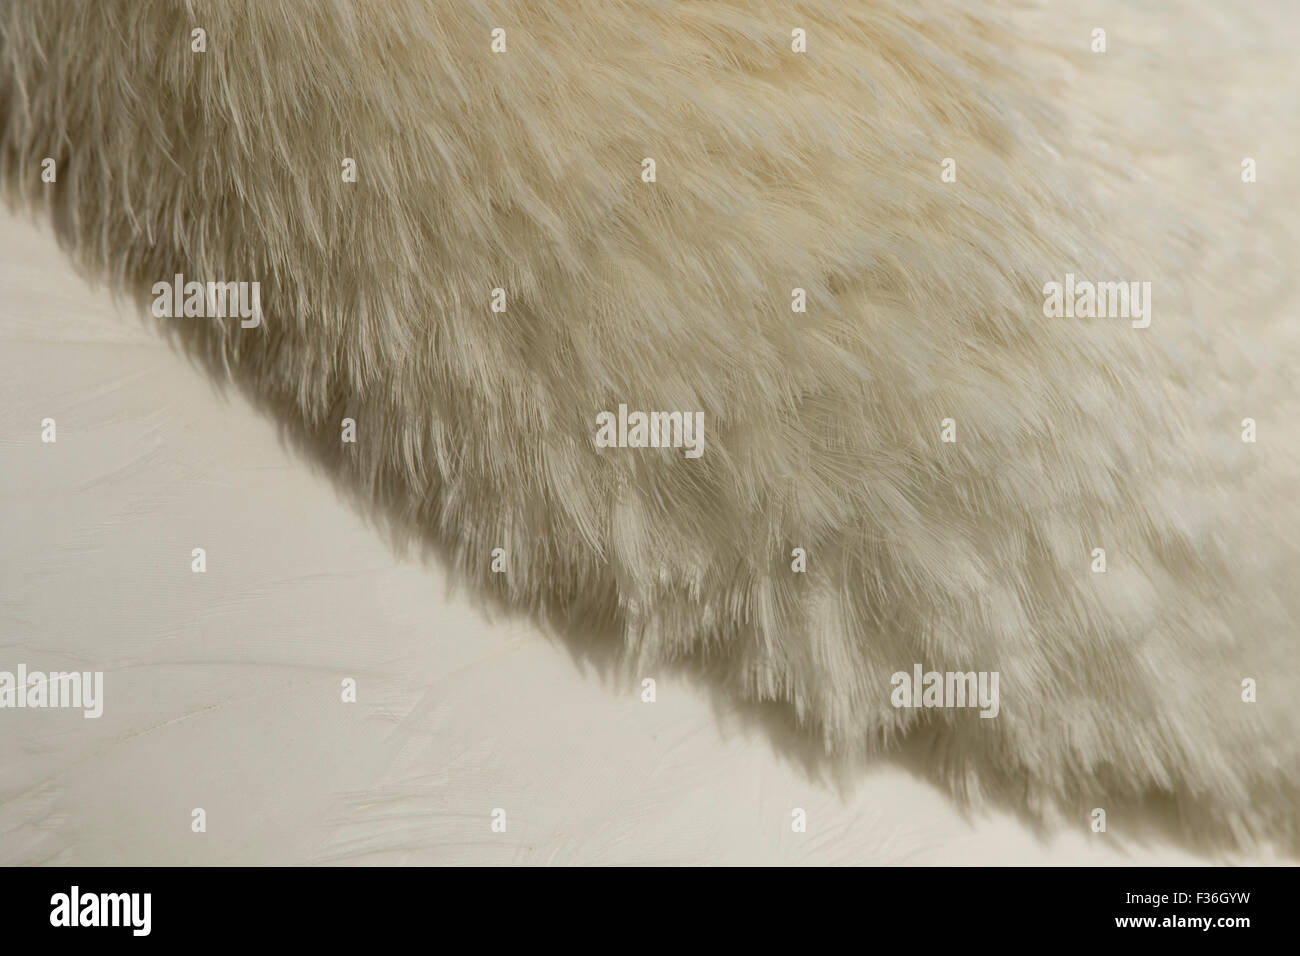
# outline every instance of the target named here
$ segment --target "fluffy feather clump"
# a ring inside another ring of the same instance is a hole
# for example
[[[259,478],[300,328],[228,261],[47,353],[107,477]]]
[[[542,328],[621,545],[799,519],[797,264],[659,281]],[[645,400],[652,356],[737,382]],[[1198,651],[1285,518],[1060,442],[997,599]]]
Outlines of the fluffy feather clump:
[[[314,441],[340,476],[402,524],[450,547],[462,572],[520,605],[618,627],[639,661],[700,660],[743,696],[783,701],[836,752],[888,749],[910,735],[932,735],[934,771],[966,798],[999,794],[1031,807],[1118,808],[1152,796],[1173,801],[1189,828],[1297,843],[1300,724],[1297,570],[1296,232],[1295,17],[1281,1],[1225,13],[1208,0],[1163,13],[1103,2],[1090,19],[1025,3],[544,2],[101,0],[91,3],[11,3],[0,12],[0,173],[10,198],[47,207],[79,260],[137,296],[170,277],[261,281],[264,322],[167,319],[166,329]],[[1043,316],[1043,285],[1067,274],[1152,283],[1152,323]],[[919,664],[934,670],[1000,672],[1001,713],[892,708],[890,674]],[[706,451],[596,448],[594,415],[618,407],[704,412]],[[357,420],[358,444],[339,443],[341,418]],[[1244,156],[1258,158],[1259,182],[1240,182]],[[1088,48],[1096,25],[1109,29],[1107,53]],[[495,547],[506,549],[508,573],[489,572]],[[56,159],[57,183],[41,183],[42,158]],[[791,312],[791,289],[806,289],[807,313]],[[791,572],[793,548],[806,549],[808,573]],[[1246,677],[1258,680],[1258,703],[1241,702]],[[342,158],[357,160],[357,183],[341,180]],[[790,50],[794,27],[807,31],[807,53]],[[1257,420],[1258,442],[1240,440],[1245,417]],[[1091,571],[1095,547],[1108,553],[1106,574]],[[943,158],[956,160],[957,182],[941,181]],[[191,50],[192,29],[206,30],[207,52]],[[493,288],[506,290],[506,312],[490,310]],[[957,442],[940,441],[942,420],[954,420]],[[642,159],[655,159],[656,182],[642,181]]]

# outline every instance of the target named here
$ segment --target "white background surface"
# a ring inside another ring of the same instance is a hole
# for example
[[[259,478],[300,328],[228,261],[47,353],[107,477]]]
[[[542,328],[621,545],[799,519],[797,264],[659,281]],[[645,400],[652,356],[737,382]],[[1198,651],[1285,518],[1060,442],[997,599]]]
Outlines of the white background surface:
[[[835,784],[817,780],[759,723],[671,674],[656,674],[658,702],[642,704],[636,684],[603,676],[524,620],[489,620],[467,594],[450,594],[440,568],[393,554],[382,537],[336,495],[327,479],[280,444],[275,427],[235,394],[224,394],[132,313],[80,279],[45,229],[6,212],[0,224],[0,667],[106,671],[104,716],[87,721],[78,710],[0,710],[0,864],[846,863],[881,864],[1196,863],[1202,860],[1175,846],[1138,841],[1114,815],[1107,835],[1090,834],[1083,819],[1042,839],[1006,812],[962,814],[939,790],[893,763],[867,768]],[[57,444],[41,444],[40,421],[57,419]],[[341,703],[340,681],[358,680],[358,703]],[[808,833],[791,833],[793,807],[808,811]],[[207,549],[207,574],[189,570],[194,547]],[[490,812],[507,810],[508,832],[491,833]],[[194,807],[206,809],[207,833],[190,832]]]

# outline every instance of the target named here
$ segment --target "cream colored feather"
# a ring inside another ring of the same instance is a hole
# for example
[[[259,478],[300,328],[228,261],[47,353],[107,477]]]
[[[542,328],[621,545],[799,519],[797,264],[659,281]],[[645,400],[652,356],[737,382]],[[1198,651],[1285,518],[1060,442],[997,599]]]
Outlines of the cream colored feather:
[[[913,0],[829,3],[102,0],[83,3],[10,2],[0,9],[0,172],[12,201],[47,206],[78,261],[148,304],[152,283],[174,277],[261,282],[262,325],[183,317],[158,322],[212,371],[246,388],[349,487],[399,529],[440,546],[470,582],[570,629],[617,629],[637,662],[696,660],[721,684],[748,698],[780,701],[834,753],[880,753],[908,739],[929,741],[927,766],[962,798],[996,797],[1038,812],[1057,806],[1081,827],[1088,809],[1171,801],[1194,835],[1300,841],[1300,591],[1296,295],[1297,23],[1292,5],[1195,2],[1145,13],[1111,1],[1074,13],[1046,3]],[[595,447],[595,415],[619,406],[703,412],[705,451]],[[891,673],[925,669],[1000,672],[1001,712],[891,707]],[[1151,322],[1044,316],[1044,285],[1066,277],[1151,282]],[[357,444],[339,441],[345,417],[357,421]],[[1244,157],[1258,160],[1258,182],[1242,183]],[[1093,28],[1107,29],[1107,52],[1089,49]],[[808,573],[791,571],[792,549],[806,549]],[[1243,679],[1257,680],[1258,702],[1242,702]],[[507,573],[492,573],[492,549],[504,548]],[[806,30],[807,53],[792,51],[792,29]],[[42,183],[43,158],[55,159],[57,182]],[[791,311],[794,288],[806,290],[807,313]],[[1106,549],[1106,573],[1091,570],[1093,548]],[[1244,418],[1257,421],[1258,441],[1242,442]]]

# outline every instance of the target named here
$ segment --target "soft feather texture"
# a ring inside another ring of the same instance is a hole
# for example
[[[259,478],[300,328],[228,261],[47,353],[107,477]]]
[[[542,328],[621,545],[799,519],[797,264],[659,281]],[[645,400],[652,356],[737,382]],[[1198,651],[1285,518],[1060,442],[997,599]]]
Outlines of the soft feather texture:
[[[394,522],[446,545],[466,578],[571,626],[616,623],[640,667],[694,658],[739,694],[782,701],[833,750],[879,752],[911,734],[932,740],[932,767],[961,797],[1003,796],[1036,811],[1060,804],[1081,827],[1087,807],[1117,810],[1153,796],[1173,802],[1191,833],[1298,841],[1297,477],[1295,285],[1296,23],[1284,2],[1224,13],[1208,1],[1145,14],[1108,2],[1076,16],[1025,3],[518,3],[103,0],[91,3],[10,2],[0,13],[0,172],[11,198],[47,205],[80,262],[138,296],[169,277],[261,281],[265,322],[165,319],[164,330],[259,398]],[[1153,323],[1043,317],[1042,286],[1067,274],[1153,282]],[[913,667],[1001,672],[1001,714],[891,708],[890,674]],[[705,412],[706,453],[594,447],[594,415],[618,406]],[[1240,183],[1241,157],[1260,159],[1260,183]],[[1088,52],[1090,29],[1108,28],[1109,52]],[[359,443],[338,442],[342,417],[357,419]],[[1259,680],[1259,703],[1241,703],[1242,678]],[[808,30],[808,54],[790,52],[793,26]],[[807,289],[808,314],[790,312],[791,288]],[[808,550],[808,574],[791,573],[791,548]],[[508,550],[508,574],[489,572],[494,547]],[[341,158],[357,158],[359,182],[341,182]],[[958,183],[940,182],[941,158],[957,159]],[[58,183],[41,184],[39,162],[57,159]],[[1090,572],[1092,547],[1107,549],[1108,573]],[[490,52],[491,28],[506,28],[508,53]],[[1242,418],[1258,420],[1259,442],[1240,441]],[[207,30],[208,52],[190,52],[191,28]],[[508,290],[508,312],[488,308],[495,286]],[[957,421],[957,443],[940,442],[942,419]],[[642,158],[656,159],[657,183],[640,180]]]

